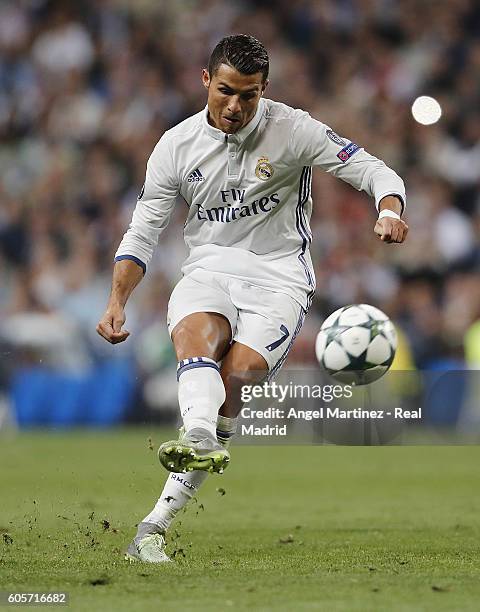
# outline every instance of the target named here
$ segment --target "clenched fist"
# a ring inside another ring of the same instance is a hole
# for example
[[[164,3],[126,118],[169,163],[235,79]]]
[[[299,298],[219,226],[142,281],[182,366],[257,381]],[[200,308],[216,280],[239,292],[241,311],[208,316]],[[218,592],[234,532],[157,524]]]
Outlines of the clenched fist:
[[[127,330],[122,330],[122,327],[125,322],[126,318],[124,310],[121,306],[109,306],[95,329],[99,335],[112,344],[116,344],[125,341],[130,334]]]
[[[374,229],[375,234],[383,241],[387,243],[403,243],[407,237],[409,226],[401,219],[397,219],[390,217],[384,217],[377,220]]]

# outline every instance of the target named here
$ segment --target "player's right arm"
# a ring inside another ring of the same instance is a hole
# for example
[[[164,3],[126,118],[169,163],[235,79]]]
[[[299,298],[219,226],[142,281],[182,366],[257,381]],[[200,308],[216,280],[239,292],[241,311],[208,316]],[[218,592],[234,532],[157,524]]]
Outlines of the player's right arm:
[[[133,261],[128,259],[124,259],[116,262],[114,267],[111,292],[106,310],[96,328],[98,334],[112,344],[123,342],[131,334],[126,330],[122,329],[126,319],[125,310],[126,303],[131,293],[143,277],[143,268]]]
[[[104,339],[113,344],[123,342],[129,336],[129,332],[121,329],[126,320],[125,305],[130,295],[142,278],[145,272],[161,233],[168,224],[178,191],[178,185],[168,138],[164,135],[157,144],[148,161],[145,182],[134,211],[131,223],[116,252],[111,293],[106,310],[97,326],[97,331]]]

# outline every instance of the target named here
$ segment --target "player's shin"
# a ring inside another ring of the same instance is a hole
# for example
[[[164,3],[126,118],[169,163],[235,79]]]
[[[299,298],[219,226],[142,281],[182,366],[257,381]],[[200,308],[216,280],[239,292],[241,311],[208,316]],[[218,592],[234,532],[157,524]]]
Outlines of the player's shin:
[[[198,428],[206,430],[215,437],[218,411],[225,400],[225,389],[218,366],[214,360],[204,357],[195,357],[180,361],[177,370],[179,405],[186,433],[193,429]]]
[[[184,474],[171,473],[167,479],[163,490],[153,510],[145,517],[140,525],[151,524],[156,525],[160,531],[166,532],[177,514],[191,499],[197,492],[199,488],[209,474],[198,470]]]

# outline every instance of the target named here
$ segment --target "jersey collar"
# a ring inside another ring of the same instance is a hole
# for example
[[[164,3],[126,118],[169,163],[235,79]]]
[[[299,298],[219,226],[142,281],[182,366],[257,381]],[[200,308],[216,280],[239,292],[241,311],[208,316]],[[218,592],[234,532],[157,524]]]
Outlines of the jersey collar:
[[[257,107],[256,113],[249,123],[236,133],[230,136],[239,143],[243,142],[259,124],[264,112],[265,101],[261,98]],[[203,114],[203,126],[207,133],[212,137],[218,140],[224,140],[226,135],[224,132],[212,126],[208,121],[208,105],[206,105]]]

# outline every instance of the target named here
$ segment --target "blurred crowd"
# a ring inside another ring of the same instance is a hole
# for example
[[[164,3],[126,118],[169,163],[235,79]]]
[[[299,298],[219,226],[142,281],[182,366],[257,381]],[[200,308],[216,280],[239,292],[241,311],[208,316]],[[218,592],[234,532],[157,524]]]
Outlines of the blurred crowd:
[[[227,33],[244,32],[259,37],[270,52],[271,72],[267,96],[303,109],[384,160],[407,182],[409,236],[405,246],[386,246],[373,235],[375,213],[372,200],[320,171],[314,173],[313,255],[318,283],[317,295],[305,327],[290,357],[293,363],[313,362],[312,336],[327,314],[344,303],[369,302],[385,310],[402,329],[406,364],[425,369],[441,361],[480,367],[475,323],[480,317],[480,4],[474,0],[254,0],[135,0],[3,0],[0,5],[0,334],[5,358],[13,346],[27,360],[41,360],[77,371],[104,357],[134,357],[148,402],[155,402],[163,387],[161,372],[175,366],[165,323],[166,304],[186,252],[181,235],[186,210],[179,203],[141,285],[127,308],[127,329],[134,333],[124,346],[111,347],[95,335],[95,327],[108,298],[114,252],[128,223],[144,178],[146,160],[162,132],[205,106],[205,93],[199,78],[214,44]],[[439,123],[424,127],[413,120],[409,109],[417,95],[434,95],[444,110]]]

